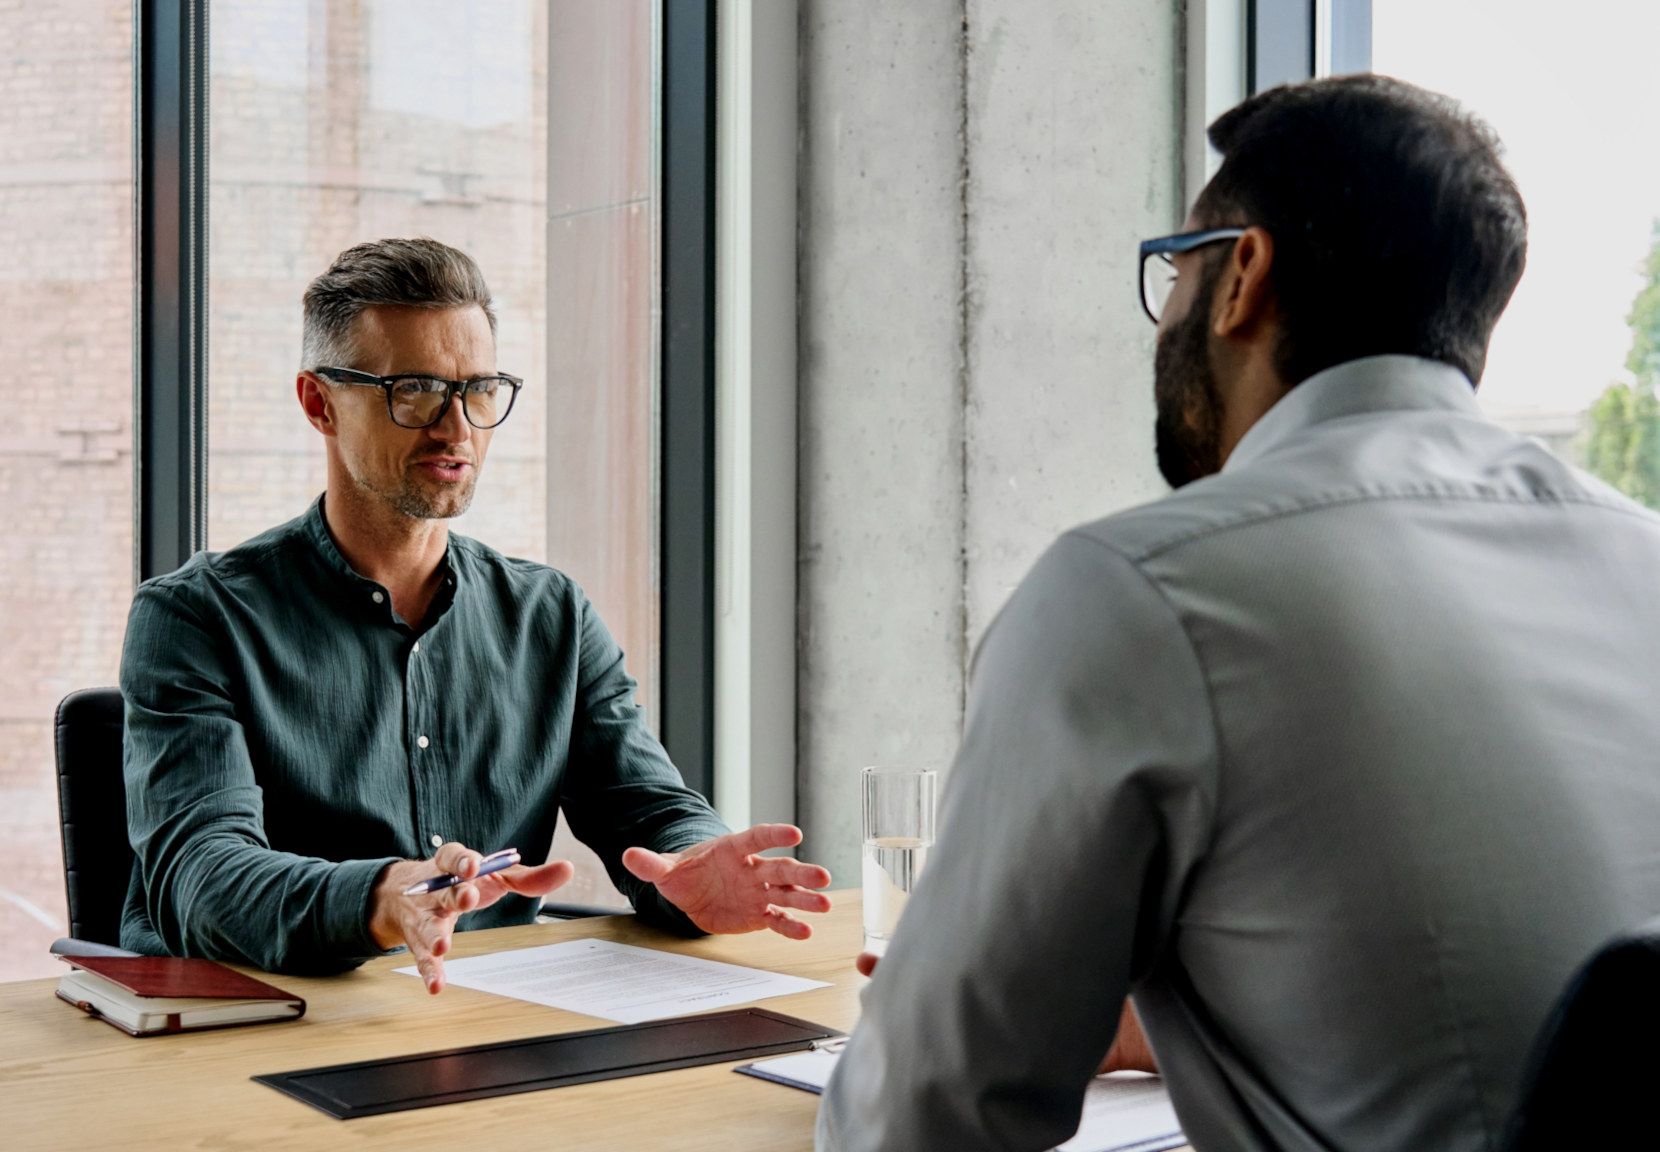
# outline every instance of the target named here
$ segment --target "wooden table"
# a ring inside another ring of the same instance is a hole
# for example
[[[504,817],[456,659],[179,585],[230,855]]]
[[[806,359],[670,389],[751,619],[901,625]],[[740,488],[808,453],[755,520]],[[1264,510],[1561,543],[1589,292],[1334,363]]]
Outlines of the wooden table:
[[[417,978],[391,972],[410,963],[402,954],[376,960],[347,975],[325,978],[273,977],[274,982],[307,998],[308,1012],[300,1021],[134,1039],[56,999],[52,979],[0,984],[0,1145],[8,1149],[396,1149],[400,1152],[516,1152],[520,1149],[623,1152],[811,1152],[818,1096],[733,1073],[723,1064],[341,1121],[252,1080],[250,1076],[610,1025],[609,1021],[454,987],[430,998]],[[769,932],[688,941],[646,928],[630,917],[609,917],[457,934],[454,958],[591,936],[829,981],[830,987],[760,1002],[760,1006],[843,1030],[854,1027],[863,980],[851,967],[862,942],[858,891],[833,892],[834,911],[812,918],[813,938],[795,943]]]
[[[170,1036],[130,1037],[54,998],[52,979],[0,984],[0,1141],[7,1149],[358,1149],[551,1150],[777,1152],[810,1151],[818,1096],[744,1076],[725,1064],[341,1121],[249,1079],[260,1074],[611,1025],[607,1021],[455,987],[430,998],[418,979],[391,971],[410,962],[402,955],[375,960],[349,975],[315,979],[276,977],[274,982],[307,998],[308,1012],[300,1021]],[[862,944],[858,892],[834,893],[835,910],[814,918],[812,939],[795,943],[769,932],[688,941],[644,928],[631,917],[611,917],[457,934],[453,955],[459,957],[590,936],[800,975],[833,986],[760,1002],[760,1006],[844,1030],[855,1024],[861,979],[851,965]]]

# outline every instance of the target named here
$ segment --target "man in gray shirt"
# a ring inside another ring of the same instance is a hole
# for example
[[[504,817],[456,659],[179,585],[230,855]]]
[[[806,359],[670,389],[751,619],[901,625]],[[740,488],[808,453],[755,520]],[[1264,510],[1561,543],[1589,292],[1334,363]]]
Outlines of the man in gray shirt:
[[[1188,234],[1143,244],[1145,302],[1160,327],[1156,371],[1158,461],[1177,494],[1067,533],[1039,560],[978,651],[967,726],[947,793],[940,841],[865,998],[863,1018],[827,1091],[817,1133],[821,1150],[1048,1149],[1073,1133],[1086,1085],[1115,1039],[1128,991],[1195,1149],[1491,1149],[1499,1143],[1535,1035],[1574,968],[1607,937],[1660,913],[1660,710],[1652,701],[1660,675],[1660,519],[1481,416],[1475,400],[1489,336],[1524,267],[1526,214],[1489,131],[1447,101],[1383,77],[1352,77],[1272,90],[1224,115],[1210,133],[1225,162],[1195,204]]]

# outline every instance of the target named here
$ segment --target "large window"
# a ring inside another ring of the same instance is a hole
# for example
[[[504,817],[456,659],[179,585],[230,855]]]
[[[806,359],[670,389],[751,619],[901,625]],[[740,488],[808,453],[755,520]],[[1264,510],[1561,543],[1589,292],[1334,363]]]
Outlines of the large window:
[[[46,955],[49,942],[67,932],[56,801],[52,721],[55,702],[72,689],[114,683],[133,571],[132,205],[133,19],[131,0],[57,0],[53,4],[0,3],[0,34],[7,58],[0,70],[0,308],[8,379],[7,416],[0,437],[0,501],[15,528],[0,555],[0,840],[7,858],[0,882],[0,980],[52,974],[61,968]]]
[[[1660,508],[1660,309],[1660,156],[1641,129],[1653,106],[1653,46],[1660,41],[1660,5],[1585,3],[1564,11],[1489,0],[1390,0],[1373,5],[1372,68],[1448,94],[1488,121],[1504,141],[1506,158],[1527,204],[1530,227],[1529,263],[1512,303],[1496,329],[1480,398],[1490,416],[1539,437],[1565,456],[1594,470],[1648,505]]]

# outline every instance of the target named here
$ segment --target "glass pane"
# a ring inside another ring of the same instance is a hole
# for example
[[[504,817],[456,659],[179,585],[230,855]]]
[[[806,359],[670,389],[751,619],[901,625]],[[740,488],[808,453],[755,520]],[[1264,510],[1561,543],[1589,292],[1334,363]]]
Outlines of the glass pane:
[[[550,6],[548,229],[548,498],[550,562],[577,577],[622,646],[655,730],[659,684],[657,318],[659,274],[657,0],[555,0]],[[581,866],[577,844],[561,821],[554,852],[580,861],[576,878],[552,899],[581,903],[621,902],[600,869]]]
[[[214,0],[211,16],[209,547],[223,549],[301,513],[325,484],[323,448],[295,400],[304,287],[344,248],[367,239],[428,235],[467,251],[479,263],[496,297],[499,369],[525,379],[510,418],[495,435],[472,509],[452,526],[510,555],[554,564],[581,582],[623,646],[649,712],[655,714],[657,687],[655,476],[655,3],[527,0],[324,0],[280,6],[256,0]],[[578,880],[554,899],[619,902],[594,858],[562,833],[554,852],[578,860]]]
[[[0,340],[13,381],[52,381],[53,387],[13,387],[0,443],[0,505],[20,513],[21,530],[0,553],[0,836],[8,859],[0,883],[0,980],[55,975],[63,968],[46,954],[49,943],[67,932],[57,808],[52,720],[57,700],[74,689],[114,684],[132,583],[132,249],[132,0],[64,0],[51,4],[8,4],[0,9],[0,33],[7,59],[0,71],[0,309],[7,318]]]
[[[1660,40],[1660,5],[1592,4],[1572,8],[1572,35],[1564,36],[1561,12],[1494,0],[1390,0],[1373,6],[1374,69],[1453,96],[1492,125],[1505,143],[1506,159],[1527,203],[1530,225],[1528,267],[1495,336],[1480,397],[1490,416],[1545,441],[1558,453],[1593,470],[1651,506],[1660,507],[1660,411],[1653,394],[1660,377],[1660,329],[1660,232],[1660,152],[1631,134],[1652,103],[1652,46]],[[1646,311],[1636,316],[1634,306],[1645,291]],[[1545,76],[1523,61],[1543,62]],[[1492,51],[1497,33],[1505,50]]]
[[[132,418],[131,3],[83,0],[54,6],[6,5],[0,16],[8,60],[0,73],[0,306],[8,317],[2,344],[14,380],[54,381],[54,388],[13,388],[6,429],[0,436],[0,504],[21,512],[21,534],[0,556],[0,838],[11,860],[0,883],[0,980],[56,974],[45,947],[67,931],[57,813],[52,717],[58,699],[77,688],[113,683],[131,588]]]

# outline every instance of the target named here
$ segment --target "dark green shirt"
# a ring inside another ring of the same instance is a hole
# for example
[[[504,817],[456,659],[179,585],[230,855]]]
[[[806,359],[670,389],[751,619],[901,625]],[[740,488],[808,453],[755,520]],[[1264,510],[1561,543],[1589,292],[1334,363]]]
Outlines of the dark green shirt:
[[[597,851],[614,881],[646,918],[683,931],[693,930],[684,916],[621,867],[620,855],[630,844],[671,852],[727,831],[707,803],[687,786],[647,726],[619,648],[576,583],[550,567],[504,556],[475,541],[452,533],[444,564],[445,582],[419,633],[395,615],[387,589],[352,570],[329,535],[319,500],[306,514],[224,553],[199,553],[176,572],[144,582],[131,608],[120,675],[126,706],[125,776],[130,837],[137,857],[122,928],[122,944],[137,951],[206,957],[289,971],[338,971],[380,951],[367,931],[371,889],[382,867],[397,859],[426,857],[442,842],[455,839],[485,853],[512,845],[531,863],[546,859],[561,805],[575,835]],[[539,901],[514,895],[459,919],[461,929],[530,922]]]

